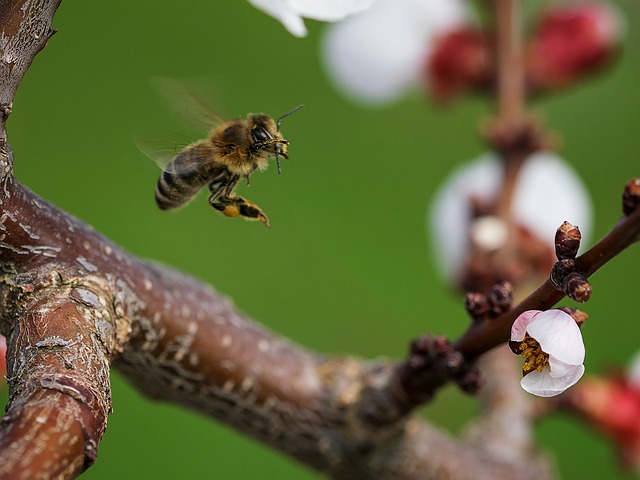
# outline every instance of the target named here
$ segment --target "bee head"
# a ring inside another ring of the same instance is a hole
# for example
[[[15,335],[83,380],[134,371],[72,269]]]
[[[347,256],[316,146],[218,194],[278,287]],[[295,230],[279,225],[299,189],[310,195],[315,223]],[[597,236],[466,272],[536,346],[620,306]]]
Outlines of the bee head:
[[[280,157],[288,158],[287,146],[290,142],[284,139],[280,134],[280,126],[283,119],[303,107],[302,104],[293,109],[278,118],[276,122],[270,117],[263,114],[256,115],[252,117],[253,125],[251,129],[251,147],[254,151],[264,149],[271,152],[275,157],[277,165],[278,174],[281,173]]]
[[[275,156],[277,164],[278,174],[282,173],[281,172],[281,168],[279,158],[281,156],[286,159],[288,159],[288,154],[286,148],[289,143],[287,140],[281,139],[277,144],[275,150]],[[276,128],[278,133],[280,132],[280,127],[281,123],[284,118],[301,109],[305,105],[301,104],[296,107],[288,112],[280,116],[277,120],[276,124]]]

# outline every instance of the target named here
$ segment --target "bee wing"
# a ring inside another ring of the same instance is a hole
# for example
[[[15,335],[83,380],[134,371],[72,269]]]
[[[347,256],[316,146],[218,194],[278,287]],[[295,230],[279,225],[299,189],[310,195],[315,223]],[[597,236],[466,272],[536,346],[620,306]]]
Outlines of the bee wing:
[[[202,93],[203,89],[197,86],[179,80],[163,77],[154,77],[153,83],[159,93],[169,108],[171,112],[187,124],[200,130],[208,130],[224,121],[210,106]]]
[[[166,166],[181,152],[187,147],[195,142],[195,139],[188,137],[188,136],[173,132],[160,131],[158,132],[152,132],[134,135],[134,142],[140,151],[146,156],[155,162],[161,169],[165,170]]]

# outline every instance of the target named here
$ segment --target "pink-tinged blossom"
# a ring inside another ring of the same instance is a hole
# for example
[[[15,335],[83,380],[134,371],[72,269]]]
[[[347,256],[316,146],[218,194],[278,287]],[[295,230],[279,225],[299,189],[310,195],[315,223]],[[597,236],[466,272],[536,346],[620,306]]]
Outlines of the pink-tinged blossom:
[[[331,22],[342,20],[347,16],[367,9],[376,0],[248,0],[252,5],[280,21],[291,34],[297,37],[305,37],[307,33],[303,18]]]
[[[395,100],[412,88],[422,83],[423,70],[438,37],[451,29],[466,23],[469,16],[465,0],[378,0],[370,9],[332,26],[327,30],[323,44],[324,59],[328,73],[338,88],[354,99],[369,104],[382,104]]]
[[[510,346],[514,352],[525,356],[521,385],[524,390],[532,394],[543,397],[549,397],[558,395],[576,383],[582,376],[584,372],[584,365],[585,349],[580,330],[575,321],[571,316],[560,310],[555,309],[542,312],[535,310],[526,311],[517,318],[512,326]]]

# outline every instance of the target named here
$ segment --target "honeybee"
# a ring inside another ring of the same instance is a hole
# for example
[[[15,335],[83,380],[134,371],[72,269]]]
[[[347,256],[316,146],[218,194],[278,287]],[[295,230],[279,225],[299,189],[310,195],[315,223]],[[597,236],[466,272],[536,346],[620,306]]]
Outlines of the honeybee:
[[[267,215],[257,205],[234,193],[238,184],[244,178],[249,185],[249,177],[255,170],[265,170],[268,166],[268,159],[275,157],[279,175],[281,171],[280,158],[288,159],[287,147],[290,142],[281,136],[280,127],[282,120],[304,106],[300,105],[275,120],[266,114],[250,114],[245,118],[223,122],[214,127],[207,138],[188,145],[164,166],[156,186],[155,197],[158,207],[163,210],[170,210],[183,206],[204,187],[208,185],[210,192],[208,201],[211,206],[228,217],[242,216],[248,219],[261,221],[268,229],[270,225]],[[156,155],[145,145],[138,143],[138,147],[154,160]]]

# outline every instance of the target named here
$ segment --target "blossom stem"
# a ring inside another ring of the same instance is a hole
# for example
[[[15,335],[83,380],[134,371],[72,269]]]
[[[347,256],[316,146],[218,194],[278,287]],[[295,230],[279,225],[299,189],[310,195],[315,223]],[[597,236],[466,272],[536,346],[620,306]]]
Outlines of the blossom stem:
[[[496,124],[502,138],[498,145],[494,145],[500,152],[503,160],[504,174],[501,193],[497,207],[497,213],[512,229],[511,206],[520,170],[529,152],[522,149],[518,139],[524,126],[525,98],[525,79],[522,55],[523,48],[521,0],[491,0],[495,25],[495,49],[497,84],[496,96],[497,120]]]
[[[498,113],[501,120],[505,122],[521,122],[524,110],[525,94],[524,69],[522,55],[522,27],[521,0],[493,0],[493,6],[495,10],[497,77],[497,90]]]

